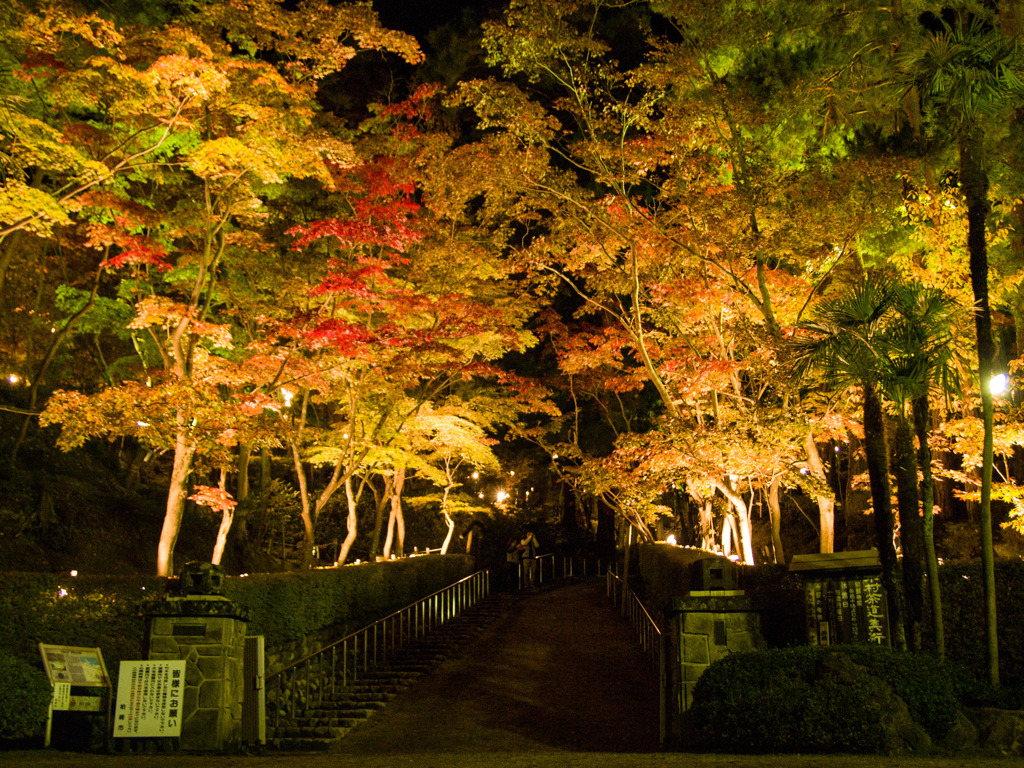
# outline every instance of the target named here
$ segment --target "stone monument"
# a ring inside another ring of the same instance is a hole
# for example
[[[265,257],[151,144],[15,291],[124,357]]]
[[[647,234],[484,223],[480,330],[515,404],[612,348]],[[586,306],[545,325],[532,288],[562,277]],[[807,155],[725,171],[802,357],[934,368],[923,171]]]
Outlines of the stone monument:
[[[187,661],[180,744],[182,750],[227,752],[241,742],[244,687],[243,668],[247,613],[222,595],[225,578],[224,568],[207,563],[187,563],[180,574],[181,596],[154,601],[146,606],[148,660],[183,660]]]

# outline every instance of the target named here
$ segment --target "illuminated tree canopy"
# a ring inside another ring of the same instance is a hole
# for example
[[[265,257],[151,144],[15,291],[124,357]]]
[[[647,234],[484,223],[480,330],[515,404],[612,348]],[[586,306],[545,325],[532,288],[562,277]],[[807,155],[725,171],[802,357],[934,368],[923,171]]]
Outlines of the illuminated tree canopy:
[[[1022,310],[1020,101],[1024,100],[1019,3],[891,3],[518,0],[450,22],[422,40],[382,26],[371,4],[251,0],[158,4],[143,17],[126,4],[18,2],[0,11],[0,359],[7,377],[4,450],[13,467],[54,445],[70,452],[106,442],[128,455],[156,456],[165,499],[156,568],[169,575],[185,509],[195,504],[222,515],[215,561],[232,529],[258,551],[280,522],[286,558],[308,567],[332,541],[331,563],[404,552],[407,522],[447,551],[457,529],[498,513],[565,521],[594,538],[594,515],[650,541],[670,526],[685,540],[749,562],[784,561],[793,550],[879,546],[889,567],[898,552],[934,584],[936,523],[981,512],[981,551],[989,559],[993,533],[1024,528],[1016,393],[994,400],[987,378],[1020,368],[1016,331]],[[895,286],[865,317],[838,319],[865,286]],[[925,593],[914,587],[906,593],[907,643],[919,646]]]

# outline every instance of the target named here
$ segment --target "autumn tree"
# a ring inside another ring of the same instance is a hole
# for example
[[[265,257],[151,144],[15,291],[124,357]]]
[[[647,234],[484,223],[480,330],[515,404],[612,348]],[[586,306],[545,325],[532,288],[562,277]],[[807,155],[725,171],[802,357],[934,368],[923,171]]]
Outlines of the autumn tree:
[[[68,125],[65,134],[72,145],[89,148],[93,171],[57,199],[58,205],[81,204],[81,196],[138,156],[137,144],[145,148],[151,160],[93,204],[110,218],[94,227],[93,241],[114,246],[105,267],[128,270],[120,285],[137,313],[130,326],[137,332],[146,382],[164,393],[163,402],[169,403],[174,461],[157,561],[158,574],[169,575],[193,460],[200,445],[196,435],[203,402],[213,402],[218,381],[204,377],[206,363],[230,356],[236,342],[231,317],[232,261],[242,252],[262,249],[261,210],[265,190],[293,178],[310,178],[330,188],[330,166],[352,163],[351,145],[318,125],[315,95],[318,80],[343,66],[362,47],[389,49],[414,61],[419,54],[411,38],[381,29],[368,6],[306,3],[291,11],[270,0],[210,4],[188,21],[157,28],[126,29],[119,50],[107,50],[103,40],[91,41],[97,52],[67,80],[93,82],[90,92],[81,83],[73,98],[90,93],[90,104],[100,117],[81,140],[82,123]],[[122,211],[137,199],[153,214],[147,221],[126,217]],[[35,213],[9,225],[21,229],[44,218]],[[69,413],[58,402],[51,413]],[[58,80],[55,66],[42,71]],[[59,16],[43,16],[59,26]],[[94,434],[108,430],[101,421]]]
[[[715,4],[680,2],[627,4],[514,2],[502,23],[486,24],[485,43],[492,63],[502,66],[510,81],[462,83],[459,98],[476,111],[481,129],[503,128],[502,142],[521,147],[528,162],[505,182],[529,191],[538,203],[519,253],[539,278],[564,285],[580,302],[576,315],[601,328],[618,327],[623,377],[640,373],[659,399],[666,418],[662,427],[690,454],[694,485],[710,485],[729,501],[743,539],[749,527],[748,509],[732,478],[777,498],[778,483],[795,484],[798,458],[805,450],[819,480],[825,475],[811,430],[779,384],[777,352],[786,327],[796,322],[812,291],[853,253],[851,246],[882,201],[890,202],[897,187],[891,167],[855,162],[848,154],[853,132],[825,108],[836,68],[872,24],[866,9],[855,23],[827,4],[812,3],[797,29],[782,3],[761,4],[756,10]],[[818,492],[822,549],[832,549],[833,500]],[[837,22],[857,32],[839,45],[832,43]],[[740,455],[758,456],[757,469],[740,461]],[[744,542],[744,557],[752,559],[752,547]]]

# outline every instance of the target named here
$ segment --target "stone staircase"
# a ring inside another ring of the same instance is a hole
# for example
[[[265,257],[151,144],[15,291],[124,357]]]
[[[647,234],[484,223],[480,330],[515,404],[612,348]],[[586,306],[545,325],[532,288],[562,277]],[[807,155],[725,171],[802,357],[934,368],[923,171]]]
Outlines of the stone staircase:
[[[267,749],[283,751],[326,751],[350,731],[385,707],[388,702],[444,661],[457,655],[459,651],[505,614],[520,599],[518,594],[499,593],[490,596],[438,627],[428,635],[395,651],[385,665],[362,673],[343,690],[294,716],[284,717],[275,725],[273,715],[267,715]]]

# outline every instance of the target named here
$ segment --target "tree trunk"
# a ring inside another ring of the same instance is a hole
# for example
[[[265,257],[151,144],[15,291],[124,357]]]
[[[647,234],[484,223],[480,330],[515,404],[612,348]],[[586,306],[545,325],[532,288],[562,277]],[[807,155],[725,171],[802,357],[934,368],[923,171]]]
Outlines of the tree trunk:
[[[983,164],[983,132],[976,122],[968,120],[960,128],[959,141],[960,184],[967,208],[968,228],[967,241],[972,289],[975,303],[975,321],[978,356],[978,365],[984,433],[979,522],[985,610],[985,629],[989,683],[996,688],[1000,682],[998,656],[998,645],[991,500],[994,418],[993,397],[990,386],[993,370],[995,349],[992,332],[987,280],[988,272],[986,230],[986,221],[990,206],[988,198],[989,183]]]
[[[308,484],[298,447],[293,441],[290,446],[299,489],[299,494],[301,507],[300,516],[303,527],[303,542],[302,547],[303,551],[300,560],[301,567],[305,569],[310,567],[312,563],[312,549],[315,539],[315,514],[309,496]]]
[[[190,435],[184,415],[180,411],[177,415],[177,425],[172,469],[167,499],[165,515],[158,545],[157,558],[157,576],[168,577],[173,575],[173,554],[180,529],[187,492],[187,481],[189,476],[196,447]]]
[[[375,509],[374,528],[371,537],[371,542],[369,550],[369,557],[373,559],[379,556],[381,543],[380,538],[383,527],[383,515],[385,506],[389,503],[390,497],[390,481],[385,477],[383,491],[378,493],[375,486],[370,485],[373,490],[375,498]]]
[[[863,416],[864,444],[872,496],[875,537],[882,569],[881,578],[886,594],[892,646],[906,650],[906,645],[902,617],[902,596],[899,582],[896,577],[897,561],[893,542],[894,516],[891,505],[889,471],[883,412],[879,396],[870,382],[865,382],[863,386],[864,394]]]
[[[735,510],[735,520],[733,524],[737,527],[738,544],[743,562],[748,565],[754,565],[755,561],[753,552],[752,537],[749,515],[749,511],[745,502],[740,494],[732,488],[730,483],[716,481],[716,486],[728,500],[730,504]]]
[[[357,535],[357,506],[356,499],[353,494],[351,479],[351,473],[347,473],[344,482],[345,496],[348,510],[347,523],[347,531],[346,536],[342,543],[338,557],[335,566],[340,566],[344,564]]]
[[[246,501],[250,493],[249,474],[249,466],[251,455],[251,442],[240,442],[238,448],[236,487],[235,499],[240,504],[233,509],[234,521],[234,547],[239,556],[241,567],[248,572],[252,561],[249,528],[249,517],[251,510]]]
[[[816,495],[816,499],[819,510],[819,549],[822,554],[834,552],[834,543],[835,499],[827,496]],[[812,430],[808,430],[805,440],[805,447],[808,459],[808,467],[811,474],[825,485],[828,481]]]
[[[769,489],[768,504],[770,516],[774,563],[779,564],[785,564],[785,555],[781,535],[781,527],[780,478],[777,474],[773,476]]]
[[[945,657],[944,631],[941,594],[938,571],[938,563],[934,540],[934,486],[931,467],[932,455],[928,440],[931,429],[930,405],[927,394],[915,399],[913,403],[915,430],[918,440],[918,465],[922,478],[920,486],[922,505],[922,521],[933,628],[937,653],[941,659]]]
[[[235,506],[227,506],[222,511],[222,519],[218,531],[211,559],[211,563],[220,566],[227,541],[228,534],[231,529],[235,513]],[[226,489],[227,472],[223,467],[220,471],[219,487],[222,491]]]
[[[902,571],[905,602],[905,623],[907,640],[910,650],[919,651],[922,646],[922,629],[924,618],[925,539],[923,523],[919,510],[919,500],[917,470],[917,460],[910,421],[901,412],[897,419],[895,447],[897,496],[903,557],[902,562]]]

